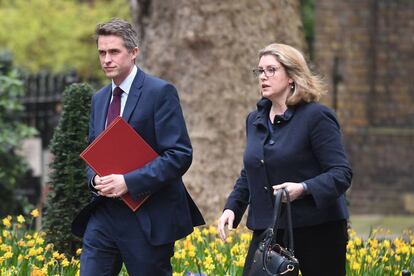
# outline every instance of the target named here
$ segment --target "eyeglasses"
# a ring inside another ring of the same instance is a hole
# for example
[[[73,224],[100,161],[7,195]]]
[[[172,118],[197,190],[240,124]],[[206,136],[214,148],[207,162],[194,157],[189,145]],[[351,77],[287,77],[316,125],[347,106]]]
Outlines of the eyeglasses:
[[[281,68],[269,66],[264,69],[259,67],[252,70],[254,75],[257,77],[259,77],[264,73],[266,77],[271,77],[275,75],[275,72],[279,70]]]

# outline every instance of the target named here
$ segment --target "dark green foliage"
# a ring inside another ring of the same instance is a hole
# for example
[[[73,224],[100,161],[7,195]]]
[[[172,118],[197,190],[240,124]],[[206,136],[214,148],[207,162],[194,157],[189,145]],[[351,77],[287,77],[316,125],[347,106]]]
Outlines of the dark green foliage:
[[[16,214],[23,211],[20,203],[25,200],[22,198],[18,198],[18,194],[15,193],[18,183],[19,185],[28,171],[28,167],[22,158],[16,152],[21,144],[23,139],[33,136],[36,131],[20,121],[24,107],[20,102],[24,93],[23,84],[18,78],[17,72],[11,69],[11,61],[6,64],[2,62],[0,77],[0,187],[1,191],[0,196],[0,216],[3,217],[10,214]]]
[[[74,69],[82,79],[89,79],[102,78],[101,70],[99,65],[97,51],[93,36],[96,24],[115,17],[130,19],[128,0],[88,0],[83,1],[61,0],[0,0],[0,46],[12,50],[15,64],[29,73],[36,73],[40,70],[45,70],[56,73]]]
[[[56,250],[71,255],[81,246],[80,240],[71,234],[71,221],[79,210],[83,206],[89,201],[89,195],[86,180],[85,164],[78,155],[87,147],[87,136],[92,89],[89,85],[83,84],[73,84],[66,88],[63,94],[63,111],[62,116],[55,131],[52,139],[50,148],[54,158],[51,164],[50,189],[47,199],[44,213],[43,228],[47,234],[47,240],[55,244]]]
[[[304,29],[305,34],[305,38],[307,42],[309,50],[310,57],[312,60],[313,56],[313,51],[315,32],[314,28],[315,24],[315,7],[314,0],[302,0],[300,1],[301,5],[301,12]]]

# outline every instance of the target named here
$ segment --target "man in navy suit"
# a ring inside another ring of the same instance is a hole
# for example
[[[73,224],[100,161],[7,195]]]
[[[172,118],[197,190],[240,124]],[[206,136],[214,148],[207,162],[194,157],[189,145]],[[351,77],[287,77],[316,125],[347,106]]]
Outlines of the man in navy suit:
[[[170,83],[145,73],[135,65],[135,60],[139,52],[136,33],[128,22],[120,19],[113,19],[108,22],[98,25],[96,29],[96,40],[101,66],[107,77],[113,82],[100,90],[92,98],[89,132],[90,143],[104,130],[109,120],[113,101],[120,96],[120,114],[160,156],[141,168],[122,175],[114,174],[100,177],[87,167],[89,187],[92,193],[92,201],[78,215],[73,222],[72,231],[79,236],[83,236],[83,245],[80,266],[80,275],[117,275],[124,263],[130,275],[173,275],[170,260],[173,255],[174,242],[190,234],[195,226],[204,224],[203,217],[187,192],[181,177],[188,169],[192,161],[192,149],[176,89]],[[136,199],[151,195],[135,213],[118,197],[128,192]],[[115,90],[122,91],[115,94]]]

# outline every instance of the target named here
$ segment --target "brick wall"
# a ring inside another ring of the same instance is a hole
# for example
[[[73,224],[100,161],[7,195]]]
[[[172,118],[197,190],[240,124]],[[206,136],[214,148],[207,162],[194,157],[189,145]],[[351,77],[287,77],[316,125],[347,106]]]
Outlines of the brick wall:
[[[412,213],[414,208],[414,35],[414,0],[377,0],[343,1],[319,0],[316,3],[316,17],[315,60],[318,69],[326,78],[329,83],[330,91],[337,91],[336,98],[332,92],[323,100],[326,104],[337,107],[337,113],[343,129],[344,140],[354,171],[353,187],[349,193],[350,208],[352,213],[378,213],[382,214],[399,213]],[[336,74],[340,82],[335,85],[333,79]],[[334,64],[335,58],[337,61],[336,70]]]

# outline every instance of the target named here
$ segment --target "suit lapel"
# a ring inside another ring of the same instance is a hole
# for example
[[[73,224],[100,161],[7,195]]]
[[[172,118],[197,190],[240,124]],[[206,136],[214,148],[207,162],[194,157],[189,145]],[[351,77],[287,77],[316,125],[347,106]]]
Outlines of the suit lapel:
[[[97,133],[101,133],[105,128],[106,119],[110,101],[111,97],[111,89],[112,91],[111,83],[104,88],[104,95],[101,99],[102,102],[98,103],[97,104],[98,107],[102,107],[102,108],[95,110],[95,115],[97,119],[98,117],[97,128]]]
[[[145,77],[145,73],[138,68],[137,73],[131,86],[127,100],[124,109],[122,116],[127,122],[130,118],[132,113],[135,108],[142,93],[142,89],[143,83]]]

